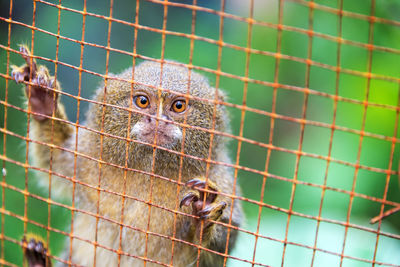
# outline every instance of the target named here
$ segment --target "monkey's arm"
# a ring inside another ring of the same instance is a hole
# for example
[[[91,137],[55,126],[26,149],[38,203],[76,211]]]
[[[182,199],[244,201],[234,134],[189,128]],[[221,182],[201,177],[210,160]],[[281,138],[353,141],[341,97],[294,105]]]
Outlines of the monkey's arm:
[[[70,138],[73,133],[73,127],[61,121],[56,119],[66,120],[67,120],[63,106],[59,100],[58,93],[52,90],[53,88],[57,90],[61,89],[58,82],[50,75],[48,70],[45,66],[37,65],[29,50],[26,46],[20,45],[20,53],[27,63],[21,66],[12,66],[12,75],[16,82],[31,82],[31,85],[26,84],[25,94],[29,106],[32,113],[29,132],[31,139],[47,145],[44,145],[32,142],[30,150],[30,158],[36,166],[48,170],[50,169],[50,158],[52,158],[52,170],[66,175],[70,175],[71,168],[66,167],[67,158],[66,153],[62,150],[54,148],[50,157],[51,149],[49,145],[53,145],[62,147],[66,147],[66,141]],[[54,120],[41,115],[52,116],[54,111]]]

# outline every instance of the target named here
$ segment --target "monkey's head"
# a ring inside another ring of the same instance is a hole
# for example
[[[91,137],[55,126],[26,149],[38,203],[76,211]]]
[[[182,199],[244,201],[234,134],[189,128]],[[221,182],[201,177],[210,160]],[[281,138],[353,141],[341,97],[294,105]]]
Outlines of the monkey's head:
[[[95,101],[104,102],[104,91],[106,102],[117,107],[106,106],[103,113],[103,105],[96,105],[89,112],[88,124],[100,131],[102,129],[107,134],[103,140],[103,151],[108,152],[103,156],[118,164],[124,164],[126,148],[129,147],[129,161],[134,162],[153,154],[153,143],[160,147],[156,154],[157,158],[161,158],[164,163],[172,164],[177,163],[179,156],[171,151],[181,152],[183,143],[183,150],[185,154],[190,155],[204,159],[208,158],[210,149],[212,129],[222,132],[226,132],[229,123],[227,113],[223,105],[216,103],[216,101],[224,101],[224,93],[210,86],[206,78],[195,72],[189,72],[187,68],[174,65],[170,63],[164,63],[161,70],[160,63],[150,62],[144,62],[136,67],[133,75],[131,67],[116,77],[128,80],[134,78],[133,83],[112,79],[107,80],[106,90],[102,87],[98,89]],[[225,143],[220,135],[215,133],[212,141],[211,158],[215,158],[215,151]],[[127,145],[126,137],[134,140]]]

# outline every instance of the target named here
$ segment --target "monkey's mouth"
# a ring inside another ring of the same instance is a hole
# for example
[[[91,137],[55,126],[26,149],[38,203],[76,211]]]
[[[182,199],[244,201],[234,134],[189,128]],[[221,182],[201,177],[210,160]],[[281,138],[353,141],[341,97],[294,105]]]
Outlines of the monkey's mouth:
[[[157,128],[150,124],[142,122],[137,122],[134,126],[132,130],[132,134],[136,137],[137,140],[148,143],[153,144],[155,143],[156,145],[168,148],[170,148],[176,144],[182,137],[182,133],[180,129],[175,125],[171,124],[167,124],[159,125]]]

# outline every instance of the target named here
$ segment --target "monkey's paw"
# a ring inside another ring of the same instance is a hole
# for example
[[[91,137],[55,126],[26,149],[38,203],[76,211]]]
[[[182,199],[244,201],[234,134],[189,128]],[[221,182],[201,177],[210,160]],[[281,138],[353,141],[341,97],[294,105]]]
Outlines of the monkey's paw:
[[[22,241],[24,256],[24,258],[27,264],[27,266],[32,267],[51,267],[51,263],[50,259],[46,256],[47,250],[44,246],[42,241],[40,241],[34,238],[30,238],[29,243],[26,239],[26,237],[24,237]]]
[[[222,215],[224,210],[227,206],[226,202],[222,201],[218,201],[218,190],[216,185],[210,180],[206,183],[206,181],[199,178],[190,180],[185,185],[191,187],[195,190],[190,190],[182,199],[180,203],[180,207],[192,205],[192,213],[197,216],[198,216],[203,220],[207,220],[218,221]],[[206,184],[208,190],[212,191],[214,192],[205,192]],[[206,194],[205,203],[204,202],[204,194]],[[209,221],[205,226],[209,225]]]
[[[38,115],[41,114],[51,116],[56,107],[58,95],[59,94],[50,89],[58,88],[55,84],[56,82],[54,78],[50,76],[47,67],[40,65],[38,67],[29,50],[26,46],[22,45],[20,47],[20,52],[26,63],[20,67],[13,65],[12,68],[12,77],[17,83],[26,82],[30,80],[33,85],[26,85],[26,94],[28,98],[30,95],[30,101],[31,111],[38,114],[33,115],[35,119],[41,121],[46,119],[46,117]]]

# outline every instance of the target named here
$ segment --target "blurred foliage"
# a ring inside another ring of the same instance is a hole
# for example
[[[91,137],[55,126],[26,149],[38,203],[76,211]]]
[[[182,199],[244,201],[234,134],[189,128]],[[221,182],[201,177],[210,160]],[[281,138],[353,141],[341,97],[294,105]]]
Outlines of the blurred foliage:
[[[327,173],[327,186],[340,190],[325,190],[321,218],[346,222],[350,196],[342,190],[351,191],[355,177],[355,192],[377,198],[383,198],[387,174],[361,169],[357,173],[353,167],[331,161]],[[238,179],[245,197],[284,209],[289,208],[296,163],[296,154],[272,150],[267,172],[290,180],[286,181],[239,170]],[[338,86],[339,96],[364,101],[369,87],[368,102],[397,106],[399,99],[399,85],[393,82],[372,79],[368,87],[367,78],[341,73]],[[338,43],[314,35],[310,45],[308,36],[298,32],[282,31],[281,53],[307,59],[308,46],[312,45],[311,60],[337,66]],[[273,88],[253,83],[247,84],[247,94],[244,96],[245,83],[237,79],[221,76],[218,86],[228,92],[230,103],[242,104],[245,96],[249,107],[272,113]],[[244,202],[247,223],[242,228],[284,241],[288,214]],[[360,165],[385,169],[389,168],[391,142],[365,136],[361,143]],[[395,134],[396,110],[369,106],[365,115],[365,131],[390,137],[399,135],[399,129]],[[346,240],[345,255],[372,260],[377,236],[369,232],[350,228]],[[332,138],[332,158],[355,164],[360,144],[360,135],[336,130]],[[293,201],[293,210],[312,216],[318,216],[322,194],[322,188],[297,184]],[[328,157],[331,129],[305,124],[302,151]],[[313,247],[318,224],[315,220],[292,215],[286,240]],[[245,113],[243,137],[268,145],[271,117],[249,111]],[[295,151],[299,148],[300,124],[277,118],[273,133],[273,145]],[[307,101],[306,120],[332,124],[334,119],[334,99],[310,94]],[[323,186],[327,164],[325,160],[304,156],[299,158],[297,180]],[[304,93],[278,88],[276,102],[276,113],[297,118],[302,118]],[[364,114],[364,105],[338,101],[335,125],[361,131]],[[316,247],[341,254],[345,227],[321,221]],[[369,219],[379,214],[381,207],[379,203],[355,196],[351,210],[350,223],[374,229],[379,225],[369,225]],[[305,64],[281,58],[278,76],[278,83],[305,88],[307,81]],[[342,68],[368,72],[368,50],[357,46],[342,44],[339,56]],[[258,80],[274,82],[276,59],[270,56],[251,54],[249,60],[249,77]],[[274,266],[281,266],[283,243],[259,237],[254,261]],[[372,73],[399,78],[400,54],[372,51]],[[193,65],[217,70],[218,65],[218,46],[201,40],[194,40]],[[311,65],[309,79],[309,89],[335,95],[336,72]],[[242,142],[239,165],[265,172],[267,148]],[[252,25],[251,48],[276,53],[278,33],[276,29],[258,25]],[[309,8],[298,3],[283,1],[283,24],[305,29],[309,28]],[[246,52],[224,47],[221,54],[221,71],[244,77],[246,68]],[[375,22],[373,29],[373,44],[400,50],[400,27]],[[342,20],[342,38],[367,44],[369,33],[369,21],[344,16]],[[165,35],[165,58],[187,63],[190,59],[190,38]],[[137,53],[154,58],[161,58],[162,34],[139,29],[137,41]],[[84,38],[86,42],[107,46],[108,21],[87,15]],[[223,42],[246,47],[248,26],[245,22],[224,18]],[[190,10],[171,6],[168,10],[167,30],[191,34],[192,14]],[[82,39],[82,15],[61,9],[60,16],[60,35],[77,40]],[[195,35],[218,40],[220,16],[197,11]],[[132,52],[134,40],[134,27],[114,22],[111,31],[111,47]],[[316,9],[313,13],[313,29],[318,32],[338,37],[339,15]],[[400,241],[380,235],[376,260],[400,265]],[[161,29],[163,21],[163,6],[153,3],[140,1],[139,24]],[[41,3],[36,3],[36,27],[57,34],[58,9]],[[83,68],[98,73],[105,73],[106,50],[85,45],[83,57]],[[51,59],[56,59],[57,38],[36,30],[34,37],[34,54]],[[270,23],[278,24],[278,0],[255,1],[254,19]],[[288,244],[284,259],[284,266],[307,266],[311,264],[312,250]],[[60,38],[58,60],[79,67],[81,48],[78,43]],[[0,76],[0,99],[5,100],[7,88],[7,103],[23,108],[22,87]],[[58,64],[57,73],[65,91],[74,95],[78,94],[78,71]],[[26,114],[15,109],[7,108],[7,130],[22,136],[26,135]],[[6,135],[6,157],[22,163],[26,162],[24,141],[11,135]],[[400,5],[398,1],[382,0],[376,2],[375,16],[400,21]],[[27,198],[27,214],[29,219],[47,225],[48,205],[36,199]],[[252,260],[255,243],[254,235],[241,233],[233,255],[242,259]],[[12,20],[32,25],[32,2],[25,0],[13,2]],[[5,188],[5,210],[20,216],[24,215],[24,195]],[[6,183],[21,189],[25,188],[25,168],[6,162]],[[131,22],[135,21],[135,7],[132,1],[115,1],[112,17]],[[4,235],[19,241],[23,232],[23,221],[12,216],[4,215]],[[16,50],[19,43],[31,43],[32,30],[24,26],[12,24],[10,46]],[[57,229],[68,231],[69,211],[51,205],[51,226]],[[132,57],[110,51],[109,71],[116,73],[132,65]],[[371,11],[371,0],[344,0],[344,10],[369,15]],[[231,0],[226,3],[226,12],[244,17],[249,17],[249,1]],[[98,76],[82,73],[82,97],[89,98],[101,80]],[[381,231],[400,235],[400,212],[382,220]],[[5,260],[20,265],[22,252],[18,245],[4,241]],[[3,47],[0,51],[0,74],[9,74],[8,64],[22,64],[19,54],[10,53],[10,62],[7,61],[7,52]],[[340,257],[316,251],[314,266],[335,266],[340,264]],[[87,12],[109,16],[109,1],[88,1]],[[390,176],[387,200],[400,202],[398,177]],[[241,109],[229,108],[232,116],[232,131],[235,136],[240,134]],[[51,232],[50,237],[51,250],[56,254],[62,249],[63,235]],[[36,186],[34,178],[30,170],[27,177],[29,192],[47,197],[47,193]],[[8,46],[8,23],[0,19],[0,45]],[[1,0],[0,5],[0,17],[9,18],[9,0]],[[61,5],[83,11],[83,1],[63,1]],[[219,10],[221,1],[198,1],[201,6]],[[344,258],[343,266],[366,266],[371,264]],[[396,143],[391,169],[398,170],[399,144]],[[314,2],[339,9],[339,1],[318,0]],[[28,230],[46,236],[46,231],[28,223]],[[62,101],[69,107],[76,106],[76,100],[63,96]],[[238,141],[231,141],[232,159],[237,155]],[[4,127],[4,105],[0,105],[0,126]],[[229,260],[229,266],[246,266],[242,261]],[[75,121],[76,109],[68,108],[69,119]],[[214,74],[203,72],[214,85],[217,79]],[[54,72],[55,64],[38,60]],[[264,196],[261,200],[262,180],[266,180]],[[87,109],[87,103],[81,102],[82,116]],[[3,154],[3,133],[0,148]]]

